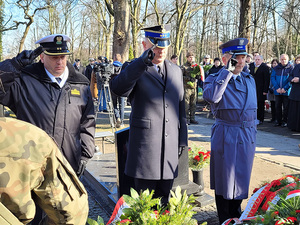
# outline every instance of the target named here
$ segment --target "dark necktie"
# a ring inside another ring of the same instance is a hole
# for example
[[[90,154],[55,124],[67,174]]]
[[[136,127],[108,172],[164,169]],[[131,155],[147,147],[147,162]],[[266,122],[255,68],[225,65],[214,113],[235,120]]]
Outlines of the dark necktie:
[[[161,76],[164,81],[164,76],[163,71],[160,64],[159,66],[158,64],[158,72]]]
[[[57,77],[55,78],[58,83],[59,85],[62,80],[60,77],[59,77]]]
[[[241,77],[238,75],[236,78],[237,81],[241,83]]]

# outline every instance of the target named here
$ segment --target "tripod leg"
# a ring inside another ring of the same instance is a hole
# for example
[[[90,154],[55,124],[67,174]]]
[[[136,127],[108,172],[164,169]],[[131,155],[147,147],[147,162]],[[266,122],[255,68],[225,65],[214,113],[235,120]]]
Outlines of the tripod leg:
[[[107,110],[109,115],[110,123],[114,134],[114,130],[116,129],[116,120],[113,109],[114,109],[112,102],[111,94],[110,91],[109,84],[104,84],[103,86],[104,92],[107,108]]]

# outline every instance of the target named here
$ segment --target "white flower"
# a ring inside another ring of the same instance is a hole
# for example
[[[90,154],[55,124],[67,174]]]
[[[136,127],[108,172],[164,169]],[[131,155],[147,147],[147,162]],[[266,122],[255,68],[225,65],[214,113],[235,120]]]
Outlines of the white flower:
[[[295,183],[295,180],[291,177],[287,177],[286,180],[288,183]]]

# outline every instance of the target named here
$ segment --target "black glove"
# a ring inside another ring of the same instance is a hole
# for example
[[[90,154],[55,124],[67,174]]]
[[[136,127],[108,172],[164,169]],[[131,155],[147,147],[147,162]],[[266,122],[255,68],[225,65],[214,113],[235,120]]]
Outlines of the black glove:
[[[178,156],[182,156],[181,155],[185,149],[185,146],[179,146],[178,155]]]
[[[154,65],[152,64],[152,60],[153,60],[155,55],[153,51],[153,50],[156,46],[157,45],[153,45],[153,46],[145,51],[144,52],[141,56],[141,58],[146,65],[150,66]]]
[[[231,58],[228,62],[227,65],[227,69],[231,72],[233,72],[235,70],[235,66],[236,66],[238,62],[235,57],[235,54],[233,54]]]
[[[41,45],[40,47],[39,47],[32,51],[33,50],[25,50],[20,53],[15,57],[12,59],[14,63],[14,67],[15,65],[17,69],[20,69],[24,67],[33,63],[34,59],[40,55],[43,51],[43,49]]]
[[[79,168],[77,172],[76,173],[79,178],[81,177],[86,167],[87,161],[82,159],[81,160],[79,166]]]

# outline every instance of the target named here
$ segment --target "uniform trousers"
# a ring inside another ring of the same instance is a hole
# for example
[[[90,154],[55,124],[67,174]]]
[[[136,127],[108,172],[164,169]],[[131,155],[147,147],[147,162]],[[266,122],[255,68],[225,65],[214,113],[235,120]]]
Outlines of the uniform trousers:
[[[134,178],[135,190],[139,193],[141,189],[142,190],[145,191],[143,190],[149,189],[150,193],[153,189],[154,191],[153,199],[154,198],[161,198],[161,205],[166,207],[169,201],[170,190],[171,190],[173,185],[174,179],[164,180],[150,180],[144,179]]]
[[[187,120],[195,120],[196,104],[197,97],[196,88],[192,89],[188,88],[185,88],[185,104],[186,116]]]
[[[219,224],[221,224],[226,220],[232,218],[239,218],[241,215],[241,206],[242,200],[231,199],[233,200],[224,199],[222,195],[215,195],[215,199],[217,208],[217,211],[219,219]]]
[[[264,108],[265,102],[264,100],[262,101],[257,101],[258,106],[257,111],[257,119],[262,122],[264,122]]]
[[[281,124],[282,122],[287,123],[288,112],[288,108],[289,102],[288,96],[280,95],[275,95],[276,114],[276,118],[278,123]],[[283,111],[282,109],[283,106]]]

